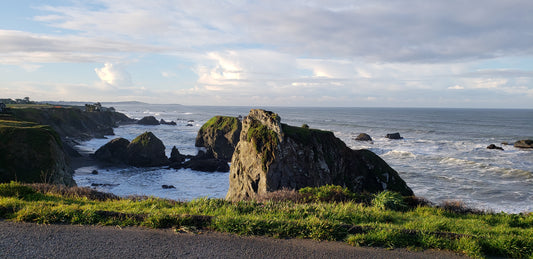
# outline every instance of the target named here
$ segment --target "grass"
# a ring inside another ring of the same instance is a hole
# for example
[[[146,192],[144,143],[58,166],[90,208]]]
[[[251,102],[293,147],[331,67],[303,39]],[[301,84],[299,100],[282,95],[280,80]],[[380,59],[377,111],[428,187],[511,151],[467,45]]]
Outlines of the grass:
[[[46,224],[59,223],[97,225],[142,226],[154,228],[180,228],[203,229],[247,235],[261,235],[282,238],[309,238],[319,240],[329,240],[344,241],[355,246],[374,246],[390,248],[404,247],[415,250],[426,249],[443,249],[459,252],[474,257],[497,256],[520,258],[531,258],[533,254],[533,214],[512,214],[459,210],[454,206],[436,206],[424,205],[412,206],[412,199],[393,197],[389,194],[372,196],[370,201],[359,201],[344,197],[342,202],[323,202],[325,193],[330,192],[333,196],[352,195],[339,187],[329,186],[318,190],[310,189],[300,192],[283,189],[281,196],[294,199],[275,199],[276,195],[261,201],[249,201],[231,202],[220,199],[199,198],[186,203],[149,197],[120,198],[112,195],[106,196],[93,190],[78,188],[52,187],[45,185],[25,185],[12,182],[0,185],[0,218]],[[402,210],[390,209],[386,206],[382,207],[375,199],[403,204]]]

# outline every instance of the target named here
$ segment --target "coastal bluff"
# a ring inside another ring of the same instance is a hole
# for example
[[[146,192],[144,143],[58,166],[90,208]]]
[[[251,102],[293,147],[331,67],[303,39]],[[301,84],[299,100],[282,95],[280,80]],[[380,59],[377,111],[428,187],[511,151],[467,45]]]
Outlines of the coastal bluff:
[[[227,200],[236,201],[246,199],[252,199],[259,195],[285,188],[296,189],[311,186],[319,186],[329,184],[339,185],[347,188],[354,192],[364,192],[375,193],[385,190],[394,191],[406,196],[413,195],[412,191],[394,169],[378,156],[369,150],[352,150],[331,132],[303,127],[296,127],[281,123],[280,117],[275,113],[259,109],[253,109],[243,120],[239,140],[232,158],[230,170],[230,185],[226,196]]]
[[[112,111],[86,111],[78,107],[56,107],[49,106],[41,108],[30,108],[18,107],[11,109],[9,113],[0,114],[0,182],[15,181],[33,183],[37,182],[59,184],[70,186],[76,186],[72,176],[74,172],[70,165],[70,156],[80,155],[70,146],[76,144],[76,140],[86,140],[96,137],[102,137],[113,134],[113,128],[123,123],[129,123],[134,121],[123,114]]]

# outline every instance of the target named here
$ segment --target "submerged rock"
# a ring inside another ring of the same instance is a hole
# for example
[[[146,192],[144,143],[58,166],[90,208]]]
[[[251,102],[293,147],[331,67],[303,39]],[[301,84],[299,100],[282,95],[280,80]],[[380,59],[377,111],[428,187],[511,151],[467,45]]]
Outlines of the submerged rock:
[[[521,148],[533,148],[533,140],[529,140],[530,139],[526,140],[521,140],[514,143],[514,147]]]
[[[398,192],[404,195],[413,195],[412,191],[393,169],[377,155],[367,150],[353,150],[349,148],[331,132],[290,126],[280,122],[280,117],[274,113],[258,109],[251,110],[249,115],[243,119],[240,139],[231,162],[230,175],[230,186],[225,199],[232,200],[239,200],[256,197],[256,195],[279,190],[283,188],[298,189],[309,186],[319,186],[329,184],[344,186],[355,192],[367,192],[374,193],[386,190]]]
[[[487,149],[492,149],[501,150],[505,150],[501,147],[497,146],[494,144],[489,144],[491,145],[487,146]]]
[[[370,137],[371,136],[365,133],[361,133],[354,139],[357,141],[372,141],[372,138]]]
[[[401,137],[400,133],[389,133],[391,134],[387,134],[386,137],[386,138],[391,139],[392,139],[396,140],[403,139],[403,137]]]
[[[144,117],[136,123],[143,125],[160,125],[160,122],[153,116],[148,116]]]
[[[241,130],[241,122],[235,117],[219,116],[215,116],[205,123],[198,132],[195,145],[198,147],[205,147],[209,156],[229,162],[232,157],[236,146],[239,141],[239,137]]]

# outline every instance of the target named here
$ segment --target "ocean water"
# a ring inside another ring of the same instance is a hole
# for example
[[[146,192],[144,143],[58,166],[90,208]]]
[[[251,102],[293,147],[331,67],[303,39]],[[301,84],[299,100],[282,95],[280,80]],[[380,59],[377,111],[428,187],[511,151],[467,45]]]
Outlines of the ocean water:
[[[446,200],[461,200],[471,207],[514,213],[533,211],[533,150],[516,149],[511,144],[520,139],[533,139],[533,110],[385,108],[300,108],[270,107],[265,109],[273,111],[280,115],[283,123],[299,126],[305,123],[311,127],[331,131],[353,149],[368,149],[379,155],[396,170],[417,195],[436,203]],[[94,166],[77,169],[74,177],[79,186],[90,186],[94,184],[106,184],[95,188],[120,195],[149,195],[178,200],[188,200],[200,197],[224,198],[229,185],[229,173],[206,173],[183,169],[178,170],[161,168],[98,168],[99,175],[90,174]],[[165,143],[168,156],[173,146],[177,146],[181,153],[195,155],[199,150],[193,146],[197,132],[204,122],[215,115],[246,116],[251,107],[213,107],[170,105],[114,104],[117,110],[137,119],[150,115],[170,121],[177,121],[177,126],[160,125],[156,126],[126,125],[115,129],[115,136],[110,136],[106,139],[94,139],[83,143],[77,147],[90,154],[113,138],[121,136],[130,140],[145,131],[151,131]],[[360,142],[353,139],[363,131],[373,138],[373,142]],[[404,140],[390,140],[383,137],[388,133],[400,132]],[[505,151],[485,149],[490,143],[503,147]],[[176,189],[161,189],[162,184],[175,185]],[[507,141],[510,145],[500,145]]]

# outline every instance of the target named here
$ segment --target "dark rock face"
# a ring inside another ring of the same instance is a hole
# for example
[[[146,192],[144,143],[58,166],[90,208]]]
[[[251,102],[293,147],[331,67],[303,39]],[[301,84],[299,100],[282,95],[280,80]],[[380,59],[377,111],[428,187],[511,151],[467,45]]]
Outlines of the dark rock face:
[[[143,125],[160,125],[159,121],[153,116],[148,116],[144,117],[136,123]]]
[[[95,152],[94,157],[99,160],[110,163],[117,164],[128,163],[128,157],[127,148],[130,143],[127,139],[121,138],[117,138],[112,140],[100,148]]]
[[[200,129],[197,136],[195,145],[198,147],[205,147],[209,156],[229,162],[231,159],[236,146],[239,141],[239,136],[242,128],[241,123],[237,118],[224,116],[215,116],[203,125]]]
[[[181,163],[185,161],[186,156],[181,154],[177,148],[175,147],[177,146],[173,146],[173,148],[172,148],[169,160],[171,162],[176,162]]]
[[[155,136],[152,132],[145,132],[137,137],[127,146],[128,164],[139,167],[144,167],[159,166],[168,165],[169,163],[168,159],[165,154],[165,147],[162,141]]]
[[[292,126],[281,124],[279,116],[274,113],[261,110],[251,110],[249,115],[243,119],[240,139],[231,162],[230,175],[230,186],[225,199],[232,200],[238,200],[252,198],[259,194],[279,190],[283,188],[298,189],[309,186],[319,186],[329,184],[341,185],[355,192],[367,192],[374,193],[386,190],[396,191],[404,195],[413,195],[412,191],[400,177],[397,172],[378,156],[367,150],[353,150],[349,148],[331,132]]]
[[[372,139],[368,134],[364,133],[360,133],[355,139],[357,141],[372,141]]]
[[[173,126],[177,125],[177,123],[173,121],[168,122],[163,119],[162,118],[159,122],[160,124],[165,125],[173,125]]]
[[[174,189],[177,188],[173,185],[162,185],[162,188],[165,189]]]
[[[514,147],[521,148],[533,148],[533,140],[529,140],[530,139],[526,140],[521,140],[514,143]]]
[[[183,167],[198,171],[207,172],[227,172],[231,169],[230,168],[227,162],[223,160],[219,159],[211,158],[194,158],[184,163],[183,162]]]
[[[505,150],[501,147],[497,146],[494,144],[489,144],[491,145],[487,146],[487,149],[492,149],[501,150]]]
[[[400,133],[390,133],[392,134],[388,134],[387,133],[386,138],[391,139],[397,140],[402,139],[404,138],[400,136]]]
[[[16,181],[30,183],[41,183],[60,184],[70,186],[77,186],[72,177],[74,172],[68,163],[68,159],[62,147],[62,143],[58,134],[51,127],[28,122],[15,121],[12,125],[0,127],[0,182],[5,182]]]

